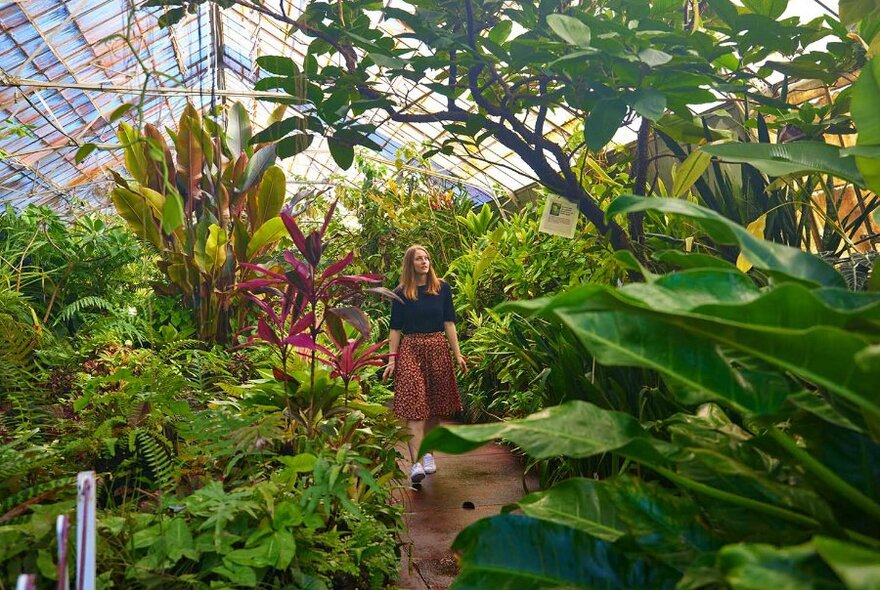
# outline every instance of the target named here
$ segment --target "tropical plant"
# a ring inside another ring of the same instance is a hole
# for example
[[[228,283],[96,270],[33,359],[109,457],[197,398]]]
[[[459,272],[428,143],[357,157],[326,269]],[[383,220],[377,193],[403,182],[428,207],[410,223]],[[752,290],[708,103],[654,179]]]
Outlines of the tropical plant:
[[[835,588],[865,588],[856,569],[878,563],[880,540],[880,497],[876,483],[880,406],[870,384],[879,376],[873,358],[880,338],[875,319],[880,300],[874,293],[852,293],[828,262],[800,250],[763,241],[720,215],[684,201],[622,197],[611,206],[609,214],[655,210],[689,217],[719,244],[735,244],[752,267],[755,279],[734,268],[708,265],[663,275],[644,274],[646,281],[616,288],[595,284],[582,286],[553,297],[503,306],[520,313],[540,315],[569,328],[602,365],[646,367],[662,375],[662,393],[690,409],[641,423],[633,416],[576,400],[512,422],[440,429],[426,438],[422,448],[460,453],[493,438],[507,439],[535,458],[613,456],[621,458],[617,475],[601,482],[573,479],[525,498],[516,505],[525,515],[505,514],[477,524],[460,534],[454,547],[462,552],[463,572],[456,587],[475,587],[484,582],[519,584],[538,575],[562,585],[591,588],[597,579],[614,580],[609,587],[770,588],[780,585],[823,584]],[[558,557],[571,551],[582,556],[575,563]],[[760,573],[771,568],[776,573],[765,580]]]
[[[226,343],[230,336],[235,282],[244,277],[239,264],[255,261],[277,244],[285,231],[279,215],[286,195],[285,177],[281,169],[272,165],[276,157],[276,145],[265,142],[272,134],[253,133],[244,106],[238,103],[228,111],[225,131],[211,118],[202,116],[192,105],[187,105],[172,136],[175,156],[157,127],[145,124],[143,133],[121,122],[118,134],[125,150],[125,162],[131,181],[117,175],[111,199],[118,212],[141,239],[160,252],[159,268],[171,285],[171,293],[180,293],[197,320],[200,338],[210,342]]]
[[[632,172],[634,192],[644,195],[648,170],[647,150],[652,129],[702,129],[694,123],[693,106],[717,101],[717,94],[768,103],[749,81],[754,71],[825,78],[858,68],[862,46],[843,35],[834,52],[806,52],[812,41],[842,32],[824,27],[824,18],[802,25],[797,18],[780,19],[787,2],[748,2],[742,8],[727,0],[698,3],[676,0],[633,3],[625,0],[575,5],[530,1],[511,6],[501,2],[436,0],[378,7],[370,0],[341,4],[313,1],[298,18],[265,6],[260,11],[312,39],[305,63],[306,86],[300,83],[300,70],[294,66],[268,68],[272,75],[257,83],[257,87],[289,89],[298,101],[310,101],[327,125],[350,125],[345,115],[377,108],[399,123],[441,123],[450,134],[432,151],[455,152],[478,158],[481,145],[490,135],[520,157],[537,180],[549,190],[575,201],[586,218],[618,248],[642,239],[641,216],[631,217],[629,236],[615,220],[607,220],[594,195],[588,194],[573,168],[584,150],[597,152],[609,142],[620,127],[641,118]],[[564,109],[585,122],[584,142],[574,147],[548,139],[548,112]],[[396,79],[421,82],[441,106],[430,112],[371,83],[378,76],[387,76],[392,89]],[[337,133],[330,149],[340,166],[348,168],[353,158],[352,146],[369,142]],[[174,7],[170,25],[183,17],[186,8],[206,0],[155,0],[148,5]],[[377,27],[368,15],[375,7],[386,20],[396,19],[406,25],[404,33],[392,33]],[[331,52],[344,57],[341,64],[320,61],[322,56]],[[466,94],[480,110],[469,113],[461,99]],[[420,51],[408,49],[406,38],[418,39]],[[251,6],[250,0],[230,0],[229,5]],[[791,61],[766,60],[773,53]],[[303,131],[290,126],[291,138]]]

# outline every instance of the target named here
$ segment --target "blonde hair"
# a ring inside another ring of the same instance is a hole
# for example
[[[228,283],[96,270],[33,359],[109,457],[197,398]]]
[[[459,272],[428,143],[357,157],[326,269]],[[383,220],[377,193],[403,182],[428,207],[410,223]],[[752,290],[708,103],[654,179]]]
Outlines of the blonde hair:
[[[418,286],[416,282],[416,274],[414,266],[414,260],[418,251],[422,251],[431,258],[427,249],[421,245],[415,244],[407,249],[403,258],[399,288],[406,299],[413,300],[418,300]],[[427,294],[436,295],[440,292],[441,283],[434,270],[433,264],[430,264],[426,279]]]

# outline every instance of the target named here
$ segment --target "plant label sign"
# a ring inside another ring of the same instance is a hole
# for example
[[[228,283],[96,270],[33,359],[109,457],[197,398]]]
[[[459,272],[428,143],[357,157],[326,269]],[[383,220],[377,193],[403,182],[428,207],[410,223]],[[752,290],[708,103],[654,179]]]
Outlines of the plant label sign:
[[[571,239],[575,235],[579,214],[577,206],[566,199],[556,195],[548,195],[545,204],[541,220],[538,231]]]

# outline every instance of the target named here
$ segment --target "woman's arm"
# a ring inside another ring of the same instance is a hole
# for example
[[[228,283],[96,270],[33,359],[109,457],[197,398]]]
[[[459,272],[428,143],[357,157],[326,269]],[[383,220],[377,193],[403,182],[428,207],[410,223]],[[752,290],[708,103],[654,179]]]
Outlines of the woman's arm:
[[[402,335],[401,330],[395,329],[391,329],[389,335],[389,349],[390,355],[388,359],[388,363],[383,373],[383,381],[385,381],[394,374],[396,366],[396,356]]]
[[[451,321],[444,321],[444,331],[457,363],[460,369],[464,373],[468,372],[466,362],[460,351],[455,323]]]

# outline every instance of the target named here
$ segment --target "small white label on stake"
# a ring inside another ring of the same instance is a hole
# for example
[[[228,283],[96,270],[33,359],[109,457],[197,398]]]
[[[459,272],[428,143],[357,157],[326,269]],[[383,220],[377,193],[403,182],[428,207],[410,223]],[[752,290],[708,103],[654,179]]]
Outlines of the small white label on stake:
[[[576,231],[579,214],[577,205],[558,195],[548,195],[545,204],[539,228],[539,231],[550,234],[568,238],[570,239],[574,237]]]

